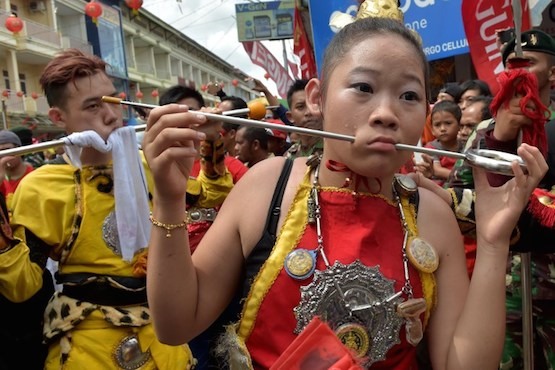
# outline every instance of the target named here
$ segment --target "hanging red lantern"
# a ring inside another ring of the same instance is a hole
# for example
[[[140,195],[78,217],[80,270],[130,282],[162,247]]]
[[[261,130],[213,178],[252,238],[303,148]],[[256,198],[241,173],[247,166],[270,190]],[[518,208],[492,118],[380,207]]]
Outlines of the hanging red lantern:
[[[102,8],[101,4],[97,3],[96,1],[92,0],[92,1],[85,5],[85,14],[90,17],[91,17],[94,24],[97,24],[98,20],[96,19],[101,16],[103,11]]]
[[[136,94],[136,98],[140,100],[142,99],[144,95],[141,91],[137,91]]]
[[[23,21],[15,15],[13,14],[6,19],[5,24],[6,29],[7,29],[16,35],[23,29],[24,25]]]
[[[156,89],[152,91],[151,96],[155,98],[159,96],[159,93],[157,89]]]
[[[6,89],[2,91],[2,96],[6,98],[8,98],[10,94],[9,90]]]
[[[143,0],[125,0],[125,2],[128,7],[132,9],[132,12],[134,16],[138,15],[139,11],[143,4]]]
[[[126,93],[124,92],[120,92],[119,94],[119,98],[123,100],[127,99],[126,98]]]
[[[233,79],[231,82],[233,86],[236,86],[234,87],[238,86],[239,82],[237,79]]]
[[[19,91],[15,94],[19,97],[23,97],[24,95],[25,94],[21,91]]]
[[[32,91],[31,96],[34,100],[38,99],[39,95],[35,92],[33,92]]]
[[[264,74],[264,78],[268,80],[270,78],[270,74],[267,72]]]
[[[207,91],[208,87],[206,84],[202,84],[201,87],[201,89],[203,92]]]

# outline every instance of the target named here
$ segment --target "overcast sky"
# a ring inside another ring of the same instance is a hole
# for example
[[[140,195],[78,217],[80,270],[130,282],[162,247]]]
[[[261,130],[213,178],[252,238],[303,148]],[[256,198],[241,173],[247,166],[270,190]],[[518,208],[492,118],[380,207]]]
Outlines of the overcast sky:
[[[200,44],[232,65],[240,69],[247,74],[262,81],[276,95],[277,91],[273,81],[264,79],[265,70],[253,64],[238,39],[235,15],[235,3],[260,2],[258,0],[145,0],[143,6],[147,10]],[[264,45],[274,54],[279,61],[283,63],[282,41],[263,41]],[[286,47],[290,59],[293,59],[293,40],[286,40]]]

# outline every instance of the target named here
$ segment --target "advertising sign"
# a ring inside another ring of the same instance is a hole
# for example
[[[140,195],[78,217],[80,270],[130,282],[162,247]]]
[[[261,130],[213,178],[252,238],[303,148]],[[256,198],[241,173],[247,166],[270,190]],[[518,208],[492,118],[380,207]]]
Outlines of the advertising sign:
[[[102,4],[103,12],[102,17],[98,18],[98,24],[94,24],[89,17],[85,17],[87,22],[87,30],[88,40],[93,45],[94,54],[100,56],[103,60],[109,64],[107,71],[109,75],[125,79],[127,78],[127,71],[126,60],[124,52],[124,46],[120,14],[120,10],[106,5]]]
[[[415,31],[422,37],[423,47],[429,61],[466,53],[469,51],[462,20],[461,11],[462,0],[400,0],[400,7],[404,14],[404,22],[406,27]],[[309,0],[310,11],[314,43],[315,55],[319,71],[321,65],[325,48],[334,34],[329,25],[330,18],[334,12],[342,12],[355,16],[357,11],[359,2],[355,0],[333,0],[329,1]]]
[[[293,38],[295,1],[293,0],[284,0],[280,1],[240,3],[235,5],[238,35],[239,42],[261,40],[276,40]]]

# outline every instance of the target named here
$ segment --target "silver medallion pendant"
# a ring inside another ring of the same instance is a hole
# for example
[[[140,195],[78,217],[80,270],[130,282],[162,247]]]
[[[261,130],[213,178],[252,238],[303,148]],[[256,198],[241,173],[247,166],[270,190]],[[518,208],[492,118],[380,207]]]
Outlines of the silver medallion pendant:
[[[297,280],[303,280],[309,277],[314,273],[316,265],[316,251],[299,248],[294,250],[287,255],[284,262],[284,266],[285,270],[289,276]]]
[[[301,299],[299,304],[294,310],[297,321],[295,333],[299,334],[306,326],[314,316],[318,316],[330,326],[344,344],[355,352],[361,359],[364,367],[368,367],[375,362],[384,360],[388,351],[395,345],[400,343],[399,333],[404,320],[396,312],[396,306],[400,301],[399,294],[395,292],[393,280],[385,278],[379,270],[379,266],[367,267],[358,260],[348,265],[335,261],[334,265],[322,271],[316,271],[312,282],[306,286],[301,287]]]

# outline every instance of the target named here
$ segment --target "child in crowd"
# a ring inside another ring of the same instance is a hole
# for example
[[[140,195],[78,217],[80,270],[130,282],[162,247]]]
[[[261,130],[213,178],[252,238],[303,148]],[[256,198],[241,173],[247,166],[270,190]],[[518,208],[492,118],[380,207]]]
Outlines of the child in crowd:
[[[461,110],[457,104],[451,101],[442,101],[435,104],[432,110],[431,116],[432,122],[432,130],[435,140],[427,144],[426,147],[450,151],[459,151],[459,143],[457,137],[459,130],[459,125],[461,117]],[[439,155],[433,157],[433,172],[438,184],[442,185],[449,177],[451,170],[456,162],[455,158]]]

